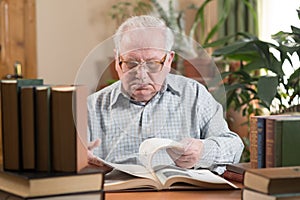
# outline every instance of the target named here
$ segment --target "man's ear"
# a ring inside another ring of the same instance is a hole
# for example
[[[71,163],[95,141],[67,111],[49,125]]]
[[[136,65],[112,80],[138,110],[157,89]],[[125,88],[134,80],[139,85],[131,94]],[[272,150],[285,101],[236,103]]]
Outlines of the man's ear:
[[[175,52],[174,51],[170,51],[169,54],[169,56],[167,58],[167,62],[170,63],[170,66],[174,58],[175,54]]]
[[[119,77],[120,80],[121,78],[122,77],[123,73],[119,65],[119,55],[116,49],[114,49],[115,63],[115,70],[116,70]]]

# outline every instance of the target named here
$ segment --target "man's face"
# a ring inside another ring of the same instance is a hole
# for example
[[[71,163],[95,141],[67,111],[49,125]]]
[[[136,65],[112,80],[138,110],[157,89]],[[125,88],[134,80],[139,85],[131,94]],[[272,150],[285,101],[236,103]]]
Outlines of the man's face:
[[[166,77],[170,70],[170,66],[173,57],[173,53],[166,53],[165,51],[154,49],[142,49],[129,52],[125,54],[120,55],[119,60],[116,64],[119,69],[118,71],[119,77],[122,82],[123,88],[130,97],[136,101],[145,102],[149,101],[161,88],[164,82]]]
[[[164,51],[165,42],[160,32],[158,31],[147,32],[145,35],[144,29],[140,31],[131,33],[124,36],[121,42],[121,47],[119,55],[116,58],[116,68],[124,90],[134,100],[142,102],[148,102],[161,88],[167,75],[170,71],[172,61],[174,56],[174,52],[168,52]]]

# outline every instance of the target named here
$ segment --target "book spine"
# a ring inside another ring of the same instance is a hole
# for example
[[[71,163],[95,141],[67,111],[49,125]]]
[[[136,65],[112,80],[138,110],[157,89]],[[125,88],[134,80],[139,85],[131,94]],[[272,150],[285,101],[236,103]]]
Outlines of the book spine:
[[[300,165],[300,161],[299,157],[300,153],[300,136],[299,132],[300,128],[300,116],[298,120],[284,121],[282,123],[282,147],[281,158],[282,166],[298,166]]]
[[[230,171],[228,171],[228,170],[224,172],[222,176],[224,177],[222,178],[224,178],[231,181],[235,181],[241,183],[243,183],[243,180],[244,174],[241,174]]]
[[[52,166],[54,171],[73,172],[79,171],[87,165],[88,161],[87,154],[88,156],[87,147],[87,101],[88,91],[86,86],[69,86],[63,87],[51,87],[51,121],[52,127],[51,131],[52,155]]]
[[[21,104],[20,99],[20,87],[24,86],[43,85],[43,79],[17,79],[15,80],[1,80],[1,99],[2,121],[2,135],[3,157],[3,166],[4,170],[11,170],[16,171],[21,170],[22,156],[21,152],[22,148],[22,137],[20,129],[21,129],[21,117],[20,108]]]
[[[270,167],[274,167],[275,165],[275,150],[274,145],[275,137],[274,133],[275,123],[274,119],[266,119],[266,163],[265,163],[267,168]]]
[[[251,168],[257,168],[258,166],[258,151],[257,153],[258,145],[257,147],[258,143],[257,136],[258,136],[257,129],[257,117],[253,116],[250,119],[250,160]]]
[[[37,171],[51,171],[51,156],[50,152],[51,152],[50,138],[51,128],[50,121],[51,117],[50,108],[50,87],[48,86],[44,86],[40,87],[36,87],[35,94],[35,117],[36,145],[36,167]]]
[[[35,168],[35,133],[34,110],[34,87],[29,87],[25,86],[20,88],[20,99],[21,127],[22,149],[22,169],[25,170],[34,170]]]
[[[52,159],[52,170],[59,172],[75,172],[76,170],[75,164],[76,160],[75,154],[75,142],[76,144],[75,137],[76,133],[75,132],[75,126],[73,116],[72,103],[73,91],[59,91],[51,89],[51,122],[52,126],[51,133],[51,139],[52,153],[51,151]]]
[[[266,144],[265,131],[265,121],[266,121],[265,117],[258,117],[257,120],[257,162],[258,168],[264,168],[265,166],[265,148]]]
[[[19,170],[21,165],[20,160],[19,127],[19,111],[17,87],[17,82],[13,82],[9,83],[1,82],[1,103],[2,125],[2,134],[3,162],[3,166],[4,170]]]
[[[274,125],[275,125],[274,130],[274,147],[273,153],[274,151],[274,167],[282,167],[282,138],[283,134],[282,129],[283,121],[279,120],[275,120]]]

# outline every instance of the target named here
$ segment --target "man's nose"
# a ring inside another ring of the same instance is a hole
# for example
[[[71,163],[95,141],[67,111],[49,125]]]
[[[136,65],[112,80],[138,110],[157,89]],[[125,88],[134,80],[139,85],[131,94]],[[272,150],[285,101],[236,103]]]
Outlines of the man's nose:
[[[141,80],[145,80],[147,76],[147,71],[145,63],[140,64],[138,67],[137,65],[136,72],[136,77]]]

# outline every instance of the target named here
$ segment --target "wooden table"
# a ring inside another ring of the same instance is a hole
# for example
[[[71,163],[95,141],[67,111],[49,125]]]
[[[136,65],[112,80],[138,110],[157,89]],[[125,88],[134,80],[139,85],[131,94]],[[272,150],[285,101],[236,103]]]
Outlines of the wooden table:
[[[168,191],[134,192],[117,192],[113,193],[113,192],[105,194],[105,200],[139,200],[139,199],[144,200],[175,200],[179,199],[186,200],[192,200],[205,199],[220,200],[220,199],[224,200],[228,199],[233,200],[240,200],[241,198],[241,191],[242,190],[239,189],[235,190],[213,190],[191,191]]]

